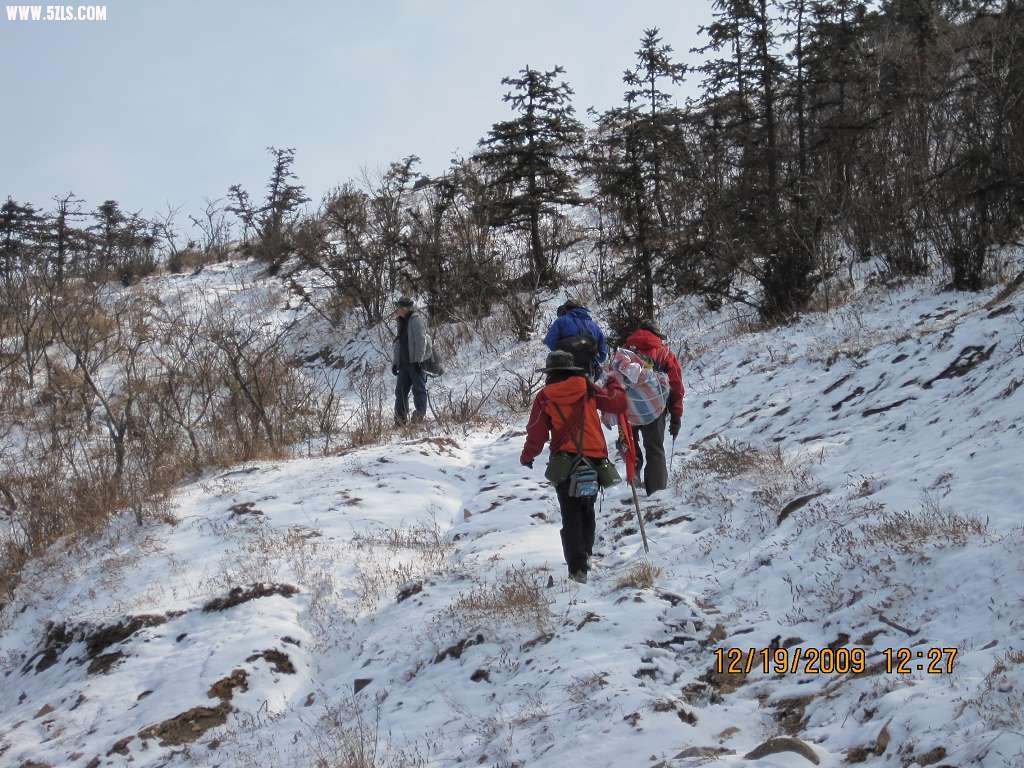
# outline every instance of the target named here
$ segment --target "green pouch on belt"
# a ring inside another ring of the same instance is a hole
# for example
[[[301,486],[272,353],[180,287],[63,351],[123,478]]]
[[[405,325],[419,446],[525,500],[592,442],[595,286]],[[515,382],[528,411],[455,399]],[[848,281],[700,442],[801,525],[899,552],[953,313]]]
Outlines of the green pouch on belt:
[[[566,452],[557,452],[551,454],[545,472],[545,476],[551,483],[556,485],[566,480],[581,459],[579,455]]]
[[[614,463],[606,458],[595,462],[598,481],[602,488],[606,488],[611,487],[621,482],[621,478]]]

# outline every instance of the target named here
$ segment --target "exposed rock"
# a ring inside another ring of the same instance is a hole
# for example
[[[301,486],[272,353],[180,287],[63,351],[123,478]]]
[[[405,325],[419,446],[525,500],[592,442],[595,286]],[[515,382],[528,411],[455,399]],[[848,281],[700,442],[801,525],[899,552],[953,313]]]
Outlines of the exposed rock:
[[[781,525],[793,512],[797,511],[816,498],[826,493],[828,489],[824,489],[813,493],[803,495],[788,502],[779,513],[777,517],[777,525]]]
[[[448,658],[459,659],[466,648],[483,643],[484,639],[483,635],[478,633],[474,638],[466,638],[458,642],[438,653],[433,662],[438,664]]]
[[[537,637],[523,643],[520,647],[521,652],[529,650],[539,645],[549,643],[554,637],[554,633],[545,633]]]
[[[945,758],[947,753],[944,747],[939,746],[920,755],[915,755],[914,760],[921,766],[930,766]]]
[[[673,759],[702,758],[715,758],[723,756],[735,754],[735,750],[726,747],[710,746],[694,746],[683,750],[675,755]]]
[[[874,755],[882,755],[886,750],[890,742],[890,733],[888,729],[888,725],[891,721],[891,719],[885,723],[876,738],[873,749]]]
[[[357,694],[371,683],[372,683],[373,679],[371,678],[356,678],[353,682],[353,693]]]
[[[792,752],[802,756],[815,765],[819,765],[820,761],[813,749],[807,744],[801,740],[793,737],[777,737],[769,739],[744,756],[745,759],[752,760],[784,752]]]
[[[423,589],[423,584],[420,580],[403,585],[399,590],[396,597],[396,602],[400,603],[414,595],[421,593]]]
[[[932,379],[922,385],[923,389],[930,389],[935,382],[944,379],[950,379],[964,376],[980,364],[988,360],[996,347],[997,342],[986,348],[976,345],[970,345],[963,348],[955,360],[951,363],[940,373]]]
[[[111,646],[123,642],[145,628],[163,625],[171,618],[181,614],[174,613],[166,615],[142,615],[130,616],[115,624],[102,626],[94,629],[82,638],[86,643],[88,657],[93,660]]]
[[[126,655],[122,650],[110,653],[99,655],[91,661],[87,670],[89,674],[105,674],[118,662],[123,659]]]
[[[115,754],[123,755],[125,756],[129,754],[129,750],[128,746],[134,737],[135,736],[127,736],[115,742],[107,753],[107,756],[111,756]]]
[[[814,696],[804,696],[784,699],[777,702],[774,717],[778,721],[784,732],[790,735],[796,735],[804,726],[806,706],[813,700]]]
[[[48,623],[42,650],[33,655],[23,667],[22,673],[26,675],[38,658],[39,662],[34,667],[37,674],[53,666],[70,644],[75,640],[70,630],[63,624]]]
[[[264,516],[263,512],[255,507],[255,502],[245,502],[233,505],[229,509],[231,518],[236,518],[248,515],[257,516]]]

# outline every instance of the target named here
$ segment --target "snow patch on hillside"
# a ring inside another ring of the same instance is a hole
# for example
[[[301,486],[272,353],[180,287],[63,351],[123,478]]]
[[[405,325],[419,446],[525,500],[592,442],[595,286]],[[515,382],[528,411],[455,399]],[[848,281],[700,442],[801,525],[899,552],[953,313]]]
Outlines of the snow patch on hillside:
[[[935,293],[921,286],[863,295],[828,314],[809,314],[787,327],[752,333],[681,300],[663,319],[674,347],[686,357],[687,407],[669,492],[641,500],[652,552],[644,558],[630,497],[616,488],[601,500],[598,564],[588,585],[567,581],[559,547],[557,505],[541,471],[518,466],[523,423],[442,430],[436,422],[383,444],[326,457],[252,463],[181,487],[159,522],[120,521],[91,543],[38,561],[0,617],[0,759],[10,765],[342,765],[346,749],[373,749],[379,765],[686,766],[698,764],[784,766],[811,764],[1014,766],[1024,764],[1024,625],[1021,615],[1022,543],[1020,465],[1024,436],[1021,297]],[[540,345],[501,341],[483,325],[441,331],[464,341],[453,371],[439,386],[481,396],[497,379],[524,376],[543,355]],[[357,369],[380,375],[389,339],[383,328],[350,342],[281,299],[267,322],[297,322],[306,354],[329,349],[309,366],[341,364],[339,388],[349,396]],[[717,671],[715,651],[780,649],[793,662],[797,649],[856,649],[867,662],[862,674],[764,673],[760,657],[739,675]],[[250,264],[200,273],[200,303],[221,294],[246,302],[260,281]],[[917,671],[932,649],[956,648],[950,672]],[[909,673],[885,670],[886,649],[911,648]]]

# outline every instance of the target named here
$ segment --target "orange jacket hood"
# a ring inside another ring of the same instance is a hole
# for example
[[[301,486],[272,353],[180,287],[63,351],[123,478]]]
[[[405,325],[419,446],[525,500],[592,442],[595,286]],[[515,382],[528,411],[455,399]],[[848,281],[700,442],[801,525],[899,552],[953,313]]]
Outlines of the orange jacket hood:
[[[575,406],[587,393],[587,378],[582,376],[572,376],[562,381],[544,386],[544,391],[550,401],[556,403],[562,408]]]

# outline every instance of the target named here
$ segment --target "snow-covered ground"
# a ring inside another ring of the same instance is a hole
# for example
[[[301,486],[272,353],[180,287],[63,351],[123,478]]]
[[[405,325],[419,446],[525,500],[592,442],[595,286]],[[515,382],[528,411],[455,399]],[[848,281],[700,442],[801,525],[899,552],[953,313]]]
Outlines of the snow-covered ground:
[[[585,586],[567,580],[559,546],[557,506],[539,463],[533,471],[518,466],[525,414],[506,423],[442,429],[435,421],[383,444],[329,456],[240,466],[182,487],[167,505],[166,519],[138,526],[127,516],[94,541],[37,561],[0,617],[0,763],[13,766],[188,765],[249,766],[663,766],[716,765],[1024,766],[1024,610],[1020,473],[1024,467],[1022,294],[950,294],[921,285],[893,291],[869,290],[831,313],[807,315],[789,327],[754,332],[680,301],[663,318],[674,347],[685,352],[686,414],[668,492],[642,501],[652,551],[645,558],[630,500],[617,488],[601,500],[598,566]],[[481,325],[443,383],[450,391],[486,393],[497,376],[525,373],[544,356],[539,344],[496,343]],[[379,364],[386,337],[329,338],[310,323],[299,331],[306,351],[330,347],[335,362]],[[214,292],[232,283],[228,269],[191,279]],[[715,669],[730,649],[740,649],[738,674]],[[864,667],[859,673],[827,671],[835,663]]]

